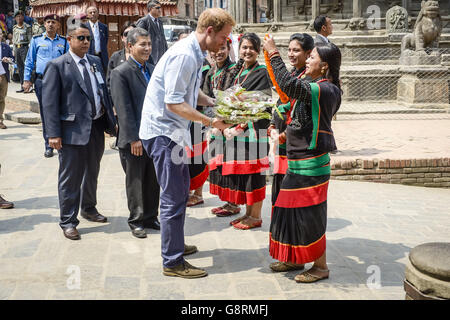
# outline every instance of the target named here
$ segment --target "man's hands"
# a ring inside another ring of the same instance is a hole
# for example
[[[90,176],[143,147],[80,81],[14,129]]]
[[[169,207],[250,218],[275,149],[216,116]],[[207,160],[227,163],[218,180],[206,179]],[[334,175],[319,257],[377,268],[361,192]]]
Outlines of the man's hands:
[[[49,138],[49,146],[54,149],[59,150],[62,148],[62,138],[60,137],[52,137],[54,138]]]
[[[131,150],[131,154],[135,156],[142,156],[143,154],[143,149],[142,142],[139,140],[130,143]]]
[[[32,82],[30,81],[25,80],[23,83],[23,88],[25,92],[29,92],[32,87]]]
[[[13,62],[12,58],[7,57],[3,57],[2,60],[2,62],[12,64]]]
[[[211,127],[216,128],[222,131],[223,131],[228,128],[232,126],[231,124],[227,124],[222,120],[217,118],[213,118],[211,125]]]

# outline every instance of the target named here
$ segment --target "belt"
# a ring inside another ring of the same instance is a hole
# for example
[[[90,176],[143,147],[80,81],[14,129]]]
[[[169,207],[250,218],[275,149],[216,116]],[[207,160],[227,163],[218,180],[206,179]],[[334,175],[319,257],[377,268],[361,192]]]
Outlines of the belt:
[[[25,47],[23,46],[28,46],[28,43],[24,44],[19,44],[15,45],[16,48]]]

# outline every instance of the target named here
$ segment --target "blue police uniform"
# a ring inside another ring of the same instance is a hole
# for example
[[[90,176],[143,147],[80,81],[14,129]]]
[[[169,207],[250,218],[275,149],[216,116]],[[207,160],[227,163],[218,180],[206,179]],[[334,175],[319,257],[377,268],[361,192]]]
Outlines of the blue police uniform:
[[[33,37],[31,41],[25,62],[24,81],[30,81],[33,70],[35,69],[36,75],[36,79],[34,84],[36,95],[38,99],[40,108],[41,121],[43,128],[43,133],[45,141],[45,145],[46,151],[51,149],[48,143],[48,138],[46,135],[42,107],[42,82],[43,74],[48,62],[68,52],[69,46],[67,39],[57,34],[53,40],[48,37],[46,31],[45,33]]]

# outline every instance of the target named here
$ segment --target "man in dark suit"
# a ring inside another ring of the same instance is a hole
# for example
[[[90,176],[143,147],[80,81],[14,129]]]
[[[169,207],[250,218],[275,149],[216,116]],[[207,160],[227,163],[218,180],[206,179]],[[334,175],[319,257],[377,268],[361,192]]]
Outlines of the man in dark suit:
[[[332,20],[328,17],[323,15],[319,15],[321,16],[316,17],[314,21],[314,28],[317,33],[316,37],[315,38],[315,44],[316,46],[320,44],[327,44],[331,41],[327,38],[332,34],[333,30]]]
[[[152,0],[147,3],[148,15],[138,20],[136,26],[144,29],[148,31],[152,44],[152,51],[151,56],[154,63],[156,65],[163,54],[167,51],[168,47],[164,33],[164,30],[162,22],[160,19],[162,12],[161,5],[159,1]]]
[[[108,61],[108,46],[109,32],[107,26],[98,20],[99,15],[97,7],[92,6],[87,9],[87,16],[89,20],[88,26],[92,37],[92,39],[88,53],[89,54],[98,56],[101,59],[103,70],[107,71]]]
[[[0,129],[7,129],[6,125],[4,125],[3,120],[3,114],[5,107],[5,101],[8,89],[8,84],[10,80],[9,64],[12,64],[14,60],[11,48],[7,44],[3,42],[3,34],[4,33],[0,32]]]
[[[110,100],[104,80],[104,74],[101,62],[98,57],[87,54],[91,38],[89,28],[84,24],[68,27],[68,40],[70,48],[69,52],[49,62],[44,72],[42,101],[46,131],[48,135],[50,146],[59,152],[58,190],[60,210],[60,225],[66,237],[72,240],[79,240],[80,236],[76,228],[79,223],[77,216],[81,205],[81,215],[86,219],[96,222],[106,222],[106,218],[99,213],[96,208],[97,201],[96,196],[98,176],[105,143],[104,132],[115,135],[116,129],[116,124]]]
[[[121,162],[126,175],[126,190],[130,214],[128,222],[134,236],[140,238],[146,238],[145,228],[148,227],[153,229],[160,230],[159,222],[157,218],[158,212],[160,187],[158,183],[153,163],[144,150],[139,136],[142,108],[147,88],[154,66],[147,63],[152,49],[151,42],[147,31],[141,28],[136,28],[129,31],[127,37],[127,44],[130,54],[129,59],[114,69],[111,74],[111,95],[117,114],[119,127],[118,138],[118,144]]]

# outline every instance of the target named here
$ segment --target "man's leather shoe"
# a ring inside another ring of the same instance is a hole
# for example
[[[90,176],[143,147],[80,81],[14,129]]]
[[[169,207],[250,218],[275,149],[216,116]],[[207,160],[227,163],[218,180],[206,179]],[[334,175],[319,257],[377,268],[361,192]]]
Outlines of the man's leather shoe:
[[[68,228],[64,228],[63,231],[65,237],[71,240],[79,240],[81,239],[80,235],[77,230],[78,229],[70,227]]]
[[[103,223],[107,222],[107,218],[99,213],[97,211],[93,213],[89,213],[82,211],[81,214],[82,217],[92,222],[96,222]]]
[[[134,228],[136,229],[132,229],[132,232],[133,236],[137,237],[138,238],[147,238],[147,235],[145,229],[141,228]]]
[[[6,198],[5,200],[1,194],[0,197],[0,209],[7,209],[15,207],[13,206],[15,205],[11,202],[6,200]]]
[[[185,243],[184,247],[184,251],[183,255],[188,255],[196,253],[198,250],[196,246],[192,245],[186,245]]]
[[[54,153],[53,154],[53,149],[47,149],[44,154],[45,157],[48,158],[53,157]]]
[[[150,228],[156,230],[160,230],[160,224],[158,220],[156,219],[149,221],[144,223],[144,227],[146,228]]]
[[[204,277],[208,275],[207,271],[203,269],[195,267],[191,265],[186,261],[185,262],[181,264],[174,267],[170,268],[163,267],[163,274],[167,276],[172,276],[190,279]]]

